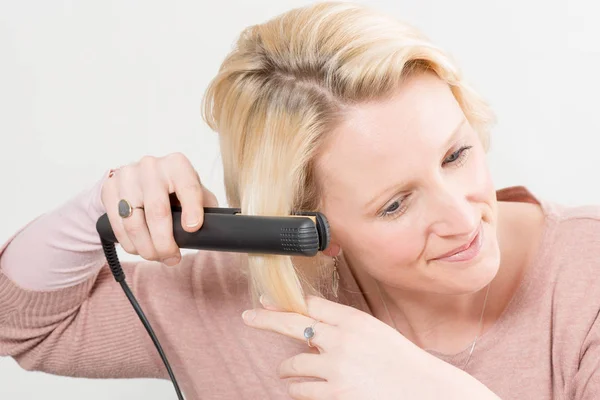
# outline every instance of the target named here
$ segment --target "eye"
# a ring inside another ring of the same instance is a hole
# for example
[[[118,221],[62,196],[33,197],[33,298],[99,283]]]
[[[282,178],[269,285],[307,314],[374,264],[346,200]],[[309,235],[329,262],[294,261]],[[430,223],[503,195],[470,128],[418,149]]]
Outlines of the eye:
[[[473,147],[471,146],[464,146],[459,149],[447,157],[442,164],[442,165],[451,164],[456,164],[460,166],[464,163],[465,159],[468,155],[468,151]]]
[[[397,201],[395,201],[384,211],[389,214],[389,213],[393,213],[395,211],[400,207],[400,203]]]
[[[405,211],[406,207],[405,202],[408,196],[405,196],[392,202],[383,212],[381,212],[380,216],[385,218],[389,217],[393,217],[399,215]]]

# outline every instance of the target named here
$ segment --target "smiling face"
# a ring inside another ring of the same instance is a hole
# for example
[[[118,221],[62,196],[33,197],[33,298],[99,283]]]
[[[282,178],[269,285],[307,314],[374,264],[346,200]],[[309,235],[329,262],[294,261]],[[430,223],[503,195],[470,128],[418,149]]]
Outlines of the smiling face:
[[[386,285],[409,291],[449,294],[461,294],[477,291],[490,282],[498,271],[500,257],[496,233],[497,204],[495,191],[486,162],[484,149],[477,133],[469,124],[447,84],[431,73],[414,76],[405,81],[394,95],[386,100],[357,105],[345,114],[344,122],[332,132],[317,162],[318,176],[323,192],[323,211],[332,226],[332,244],[340,246],[346,258],[354,268],[361,268]]]

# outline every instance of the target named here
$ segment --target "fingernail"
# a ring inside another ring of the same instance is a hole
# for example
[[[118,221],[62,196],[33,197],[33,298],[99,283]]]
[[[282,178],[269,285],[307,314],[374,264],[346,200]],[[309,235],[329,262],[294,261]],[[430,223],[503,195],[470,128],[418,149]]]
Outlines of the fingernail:
[[[256,314],[255,310],[247,310],[242,313],[242,318],[248,322],[251,322],[254,318]]]
[[[260,299],[259,299],[261,304],[266,308],[275,308],[275,306],[267,299],[265,295],[261,295]]]
[[[197,226],[199,223],[200,222],[198,218],[193,216],[188,216],[186,220],[186,226],[191,228]]]
[[[179,257],[174,256],[176,257],[171,257],[164,260],[163,259],[163,263],[169,266],[174,266],[178,264],[180,259],[179,258]]]

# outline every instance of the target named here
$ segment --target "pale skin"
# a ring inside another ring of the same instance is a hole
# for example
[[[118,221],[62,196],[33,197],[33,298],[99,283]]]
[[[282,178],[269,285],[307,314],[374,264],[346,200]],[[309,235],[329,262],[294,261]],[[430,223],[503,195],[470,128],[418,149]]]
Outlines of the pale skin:
[[[481,142],[447,86],[434,75],[418,75],[405,82],[391,98],[354,107],[346,113],[344,122],[331,132],[319,159],[318,177],[325,190],[323,211],[332,226],[332,241],[325,253],[329,256],[342,255],[356,276],[374,315],[319,298],[307,298],[310,317],[280,311],[269,305],[245,314],[255,316],[245,321],[250,327],[273,331],[304,341],[303,330],[315,320],[323,321],[315,326],[314,349],[282,362],[279,372],[282,379],[296,376],[323,379],[318,382],[300,382],[289,385],[290,396],[295,399],[397,399],[400,393],[403,398],[435,399],[442,398],[497,398],[492,392],[468,374],[432,356],[421,349],[432,349],[446,354],[460,351],[472,342],[477,333],[485,287],[491,284],[482,333],[493,325],[511,298],[537,249],[543,226],[543,216],[539,207],[531,204],[497,202]],[[137,163],[122,167],[103,187],[102,198],[117,238],[124,250],[150,260],[161,260],[168,265],[176,265],[181,256],[170,231],[169,194],[174,193],[182,204],[184,229],[193,232],[202,226],[202,206],[216,206],[216,197],[202,185],[190,162],[180,153],[160,158],[146,157]],[[459,262],[438,257],[469,241],[481,226],[481,250],[472,260]],[[124,220],[117,215],[115,206],[121,198],[146,207]],[[385,297],[392,319],[388,317],[375,286],[376,281]]]

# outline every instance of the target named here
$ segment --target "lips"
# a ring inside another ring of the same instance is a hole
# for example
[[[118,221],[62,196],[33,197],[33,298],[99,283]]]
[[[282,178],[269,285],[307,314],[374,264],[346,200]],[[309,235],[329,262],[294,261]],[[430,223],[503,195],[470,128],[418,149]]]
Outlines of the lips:
[[[481,223],[480,223],[478,227],[471,235],[470,239],[464,244],[446,253],[435,258],[433,259],[436,260],[447,258],[452,256],[458,253],[460,253],[468,249],[473,245],[474,241],[478,238],[482,228]]]

